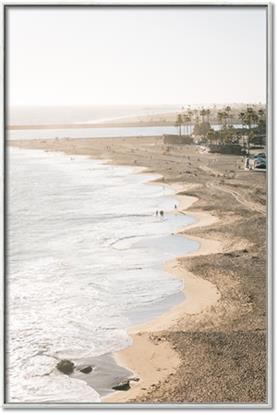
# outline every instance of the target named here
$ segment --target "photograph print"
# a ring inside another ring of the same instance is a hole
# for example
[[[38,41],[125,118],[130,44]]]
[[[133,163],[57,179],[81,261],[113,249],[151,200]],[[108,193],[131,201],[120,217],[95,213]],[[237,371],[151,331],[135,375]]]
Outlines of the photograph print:
[[[269,5],[101,5],[26,5],[4,5],[5,212],[4,297],[5,406],[9,407],[56,406],[105,407],[142,405],[146,407],[271,407],[271,345],[270,200],[271,155],[270,12]]]

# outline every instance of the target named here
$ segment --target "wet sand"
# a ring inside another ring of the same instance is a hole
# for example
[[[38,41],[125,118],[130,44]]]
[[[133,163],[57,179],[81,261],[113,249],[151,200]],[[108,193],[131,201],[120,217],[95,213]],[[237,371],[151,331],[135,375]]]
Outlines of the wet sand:
[[[170,345],[162,335],[156,338],[150,334],[167,330],[171,330],[173,325],[178,323],[184,314],[192,315],[202,313],[206,308],[215,305],[221,296],[216,286],[205,280],[201,279],[189,272],[185,272],[179,267],[178,258],[165,263],[165,269],[175,277],[183,280],[185,299],[182,303],[172,307],[170,311],[155,319],[144,324],[133,327],[128,332],[133,339],[133,343],[130,347],[115,354],[116,362],[121,366],[126,367],[134,372],[134,375],[138,377],[140,381],[132,384],[132,388],[128,391],[114,393],[103,399],[104,402],[126,402],[126,400],[135,399],[139,396],[141,392],[153,388],[157,382],[161,382],[168,377],[173,376],[180,363],[179,355]],[[193,237],[200,242],[200,248],[192,253],[185,256],[195,256],[217,252],[221,249],[222,244],[217,241],[211,241]],[[199,214],[197,223],[189,226],[186,229],[199,226],[206,226],[206,223],[216,222],[216,219],[210,215],[204,213],[203,215]]]
[[[164,177],[163,182],[173,186],[181,199],[180,212],[196,217],[197,222],[179,233],[200,241],[200,249],[196,252],[166,265],[176,278],[183,278],[186,301],[175,307],[163,317],[132,330],[133,346],[119,353],[116,358],[141,378],[127,392],[117,392],[105,398],[110,402],[163,403],[266,403],[266,327],[267,323],[266,302],[266,178],[264,173],[244,170],[241,156],[201,154],[196,146],[167,146],[158,138],[113,139],[59,140],[40,140],[11,142],[18,147],[44,149],[48,151],[63,151],[69,154],[82,154],[101,159],[111,159],[113,163],[147,167],[150,171],[159,173]]]

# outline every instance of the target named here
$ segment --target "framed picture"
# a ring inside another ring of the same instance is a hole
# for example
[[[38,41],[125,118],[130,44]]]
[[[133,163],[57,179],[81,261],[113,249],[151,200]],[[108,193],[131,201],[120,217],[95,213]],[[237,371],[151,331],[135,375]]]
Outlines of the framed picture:
[[[97,4],[26,4],[4,4],[4,342],[5,408],[88,408],[270,408],[272,404],[272,279],[271,259],[272,155],[271,4]]]

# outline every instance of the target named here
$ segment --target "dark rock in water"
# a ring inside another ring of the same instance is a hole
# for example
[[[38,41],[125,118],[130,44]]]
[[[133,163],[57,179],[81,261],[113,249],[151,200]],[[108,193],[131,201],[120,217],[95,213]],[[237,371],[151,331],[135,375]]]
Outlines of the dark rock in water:
[[[129,380],[122,382],[118,385],[112,387],[113,391],[114,390],[126,391],[130,389],[130,384]]]
[[[85,366],[87,367],[83,367],[79,369],[80,371],[81,372],[85,374],[87,374],[91,372],[92,371],[92,367],[90,366]]]
[[[72,373],[74,369],[74,363],[69,360],[61,360],[56,366],[58,370],[67,375]]]

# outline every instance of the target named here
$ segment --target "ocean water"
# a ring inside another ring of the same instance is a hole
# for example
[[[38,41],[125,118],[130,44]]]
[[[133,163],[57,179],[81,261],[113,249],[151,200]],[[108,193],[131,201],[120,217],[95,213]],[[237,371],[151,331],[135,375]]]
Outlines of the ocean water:
[[[129,127],[107,128],[75,128],[53,129],[43,129],[9,130],[6,131],[6,135],[7,139],[13,140],[36,139],[44,139],[67,138],[105,138],[111,137],[154,136],[160,136],[164,134],[177,134],[177,129],[173,126],[156,126],[152,127]]]
[[[174,126],[157,126],[141,127],[127,127],[107,128],[103,127],[87,128],[72,128],[50,129],[38,129],[6,130],[6,139],[13,140],[37,139],[74,138],[94,138],[125,137],[136,137],[159,136],[166,134],[172,134],[174,135],[179,134],[178,129]],[[222,127],[219,125],[212,125],[212,128],[218,131]],[[189,126],[189,131],[190,135],[193,131],[193,126]],[[241,128],[241,125],[234,125],[235,128]],[[181,132],[184,133],[183,127]],[[186,134],[188,131],[186,128]]]
[[[126,330],[134,324],[146,321],[164,312],[175,303],[183,299],[181,281],[173,278],[163,270],[163,264],[168,260],[198,248],[198,243],[173,234],[178,230],[193,222],[192,218],[174,213],[174,205],[178,204],[170,188],[157,184],[147,184],[148,180],[159,177],[140,172],[135,168],[114,166],[79,156],[69,156],[59,153],[8,148],[7,230],[8,258],[6,282],[7,292],[7,394],[9,402],[98,402],[101,398],[98,392],[84,380],[64,375],[55,369],[58,360],[67,358],[75,361],[92,357],[100,357],[128,346],[131,341]],[[166,211],[163,219],[154,214],[157,209]]]
[[[100,122],[111,120],[125,119],[129,117],[167,113],[179,111],[182,107],[179,105],[124,105],[95,105],[93,106],[38,106],[14,106],[8,108],[7,119],[8,125],[57,124],[87,123]]]
[[[10,125],[77,124],[72,128],[47,128],[12,130],[7,129],[5,133],[6,138],[10,140],[39,139],[72,138],[92,138],[161,136],[165,134],[179,134],[179,129],[175,125],[142,127],[143,126],[131,127],[119,127],[115,128],[99,127],[77,128],[78,124],[90,124],[108,121],[127,119],[136,116],[175,113],[182,111],[181,106],[176,105],[150,106],[106,106],[88,106],[42,107],[32,107],[28,106],[24,107],[9,107],[7,114],[7,124]],[[192,134],[194,125],[182,127],[182,134]],[[212,129],[219,130],[223,127],[218,124],[212,124]],[[234,128],[242,128],[242,124],[234,124]]]

